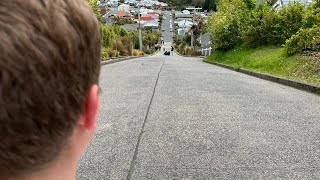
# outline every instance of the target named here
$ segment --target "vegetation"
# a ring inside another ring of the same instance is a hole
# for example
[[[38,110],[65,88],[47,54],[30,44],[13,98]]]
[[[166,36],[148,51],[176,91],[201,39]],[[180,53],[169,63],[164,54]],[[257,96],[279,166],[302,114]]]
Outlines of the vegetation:
[[[143,34],[142,38],[143,36],[143,43],[144,47],[143,48],[144,52],[146,52],[146,54],[151,54],[155,52],[156,51],[156,47],[158,43],[160,36],[161,38],[161,33],[159,32],[154,32],[151,30],[144,30]]]
[[[191,39],[193,37],[189,34],[187,34],[183,36],[176,34],[174,36],[174,43],[176,51],[180,54],[184,55],[193,56],[197,56],[201,55],[201,52],[193,49],[191,46]],[[199,42],[196,42],[196,44],[199,44]]]
[[[86,0],[89,5],[92,9],[92,10],[97,17],[98,21],[101,23],[103,23],[103,18],[100,12],[100,8],[98,6],[98,0]]]
[[[91,7],[93,11],[96,15],[100,23],[101,39],[101,44],[102,48],[101,53],[101,57],[104,59],[114,58],[122,56],[129,56],[144,55],[145,53],[150,54],[156,51],[155,47],[158,42],[159,37],[160,38],[161,34],[150,31],[144,31],[143,36],[143,42],[144,46],[143,48],[144,52],[139,50],[139,40],[138,31],[128,31],[122,26],[119,24],[129,23],[133,23],[133,21],[126,19],[117,19],[117,25],[104,25],[103,23],[104,21],[101,14],[98,6],[97,5],[97,0],[86,0]]]
[[[271,6],[272,1],[266,1],[256,6],[255,1],[247,0],[220,0],[216,11],[209,17],[208,26],[208,32],[210,32],[212,48],[215,50],[208,60],[219,62],[233,66],[272,74],[304,81],[319,85],[320,83],[320,63],[319,59],[320,43],[320,1],[316,0],[310,6],[306,7],[299,3],[292,3],[287,6],[276,9]]]
[[[279,9],[274,9],[266,2],[256,6],[254,2],[250,0],[219,0],[218,11],[214,13],[209,17],[208,30],[210,32],[212,45],[214,49],[227,51],[232,49],[238,45],[244,44],[250,47],[255,47],[267,45],[272,45],[279,46],[284,45],[288,55],[292,55],[305,50],[318,50],[320,43],[319,33],[320,13],[319,3],[315,2],[310,7],[306,8],[300,3],[292,3]],[[301,44],[296,48],[296,44]]]
[[[205,1],[201,7],[203,7],[204,10],[211,11],[216,11],[216,1],[214,0],[205,0]]]
[[[259,72],[262,72],[295,80],[308,82],[316,85],[320,85],[320,60],[312,56],[306,56],[296,55],[288,57],[285,53],[281,47],[270,46],[266,46],[262,47],[252,48],[245,46],[240,46],[235,48],[231,51],[226,52],[222,50],[218,50],[213,52],[211,56],[208,57],[208,61],[211,61],[226,64],[234,67],[247,69]]]
[[[210,11],[216,11],[216,0],[163,0],[167,3],[173,8],[176,10],[183,10],[185,7],[190,6],[201,7],[205,10]]]
[[[135,23],[134,20],[128,18],[114,17],[114,24],[119,25],[130,24],[134,24]]]

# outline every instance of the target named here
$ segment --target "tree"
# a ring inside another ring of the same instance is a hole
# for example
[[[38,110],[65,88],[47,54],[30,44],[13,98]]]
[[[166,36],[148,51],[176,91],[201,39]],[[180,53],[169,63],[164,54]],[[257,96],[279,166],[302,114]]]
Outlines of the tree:
[[[203,9],[209,11],[216,11],[217,10],[216,5],[216,4],[215,0],[205,0],[204,4],[203,5]]]
[[[93,13],[95,14],[97,18],[100,23],[104,23],[103,17],[102,16],[100,12],[100,8],[98,6],[98,0],[86,0],[86,1],[92,9]]]
[[[200,16],[195,16],[193,19],[194,23],[191,28],[190,31],[191,31],[193,36],[192,37],[191,43],[192,49],[194,45],[194,41],[196,41],[204,31],[205,26],[204,25],[204,21],[202,17]]]

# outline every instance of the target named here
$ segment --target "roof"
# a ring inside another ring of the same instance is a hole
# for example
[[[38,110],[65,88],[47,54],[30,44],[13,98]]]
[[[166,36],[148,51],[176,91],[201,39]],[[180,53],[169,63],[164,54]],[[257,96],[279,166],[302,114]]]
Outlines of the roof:
[[[193,15],[191,14],[186,14],[178,13],[180,14],[176,14],[176,18],[193,18]]]
[[[182,28],[185,27],[191,27],[193,24],[191,21],[183,20],[178,22],[178,26]]]
[[[147,16],[143,16],[139,19],[143,21],[147,21],[156,20],[154,18]]]
[[[156,15],[154,14],[147,14],[142,17],[152,17]]]
[[[120,12],[115,15],[115,16],[119,17],[123,17],[127,16],[127,14],[123,12]]]
[[[130,31],[137,30],[139,26],[139,24],[124,24],[123,26],[126,30]]]
[[[161,14],[162,14],[162,11],[160,10],[155,10],[156,13]]]
[[[159,25],[160,24],[156,21],[149,21],[145,23],[144,26],[145,27],[158,27]]]

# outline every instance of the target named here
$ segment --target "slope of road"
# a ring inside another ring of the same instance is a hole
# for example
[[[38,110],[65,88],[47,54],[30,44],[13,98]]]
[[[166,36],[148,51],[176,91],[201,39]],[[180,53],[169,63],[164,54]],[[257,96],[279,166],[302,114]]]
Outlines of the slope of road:
[[[92,142],[80,161],[77,179],[211,179],[215,178],[222,179],[315,179],[320,177],[320,97],[316,95],[204,63],[200,59],[175,56],[165,57],[159,54],[154,56],[116,63],[102,67],[101,79],[100,83],[102,90],[100,111],[97,130]]]

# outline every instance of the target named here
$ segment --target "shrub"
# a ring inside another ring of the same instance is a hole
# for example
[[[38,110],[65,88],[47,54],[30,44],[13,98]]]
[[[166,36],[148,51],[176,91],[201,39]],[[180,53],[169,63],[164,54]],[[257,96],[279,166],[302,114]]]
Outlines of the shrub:
[[[143,56],[144,54],[144,52],[136,49],[134,49],[132,53],[134,57],[135,56]]]
[[[118,38],[114,40],[113,40],[112,44],[112,48],[118,51],[119,51],[120,55],[125,56],[127,56],[131,55],[132,47],[132,42],[131,42],[132,40],[128,37],[120,37]]]
[[[320,27],[317,27],[315,24],[315,26],[311,28],[301,29],[294,35],[289,39],[286,42],[285,46],[285,50],[288,55],[293,55],[300,52],[308,50],[311,51],[319,51],[320,49]]]
[[[215,29],[212,29],[210,36],[211,38],[211,42],[214,49],[222,50],[226,51],[231,49],[235,47],[236,45],[240,43],[240,41],[239,34],[240,36],[238,25],[236,20],[234,19],[227,19],[226,17],[225,21],[218,24],[217,25]]]
[[[101,42],[103,47],[110,47],[112,43],[112,42],[117,36],[117,35],[114,31],[113,27],[111,26],[101,26]]]
[[[101,58],[105,59],[109,58],[109,55],[106,49],[104,47],[101,51]]]
[[[304,13],[303,24],[303,28],[310,28],[314,26],[315,25],[320,24],[320,1],[318,0],[319,1],[314,1],[306,10],[305,15]]]
[[[298,3],[291,3],[287,6],[284,7],[279,10],[275,9],[266,4],[261,4],[255,9],[251,11],[247,12],[247,14],[243,13],[243,18],[240,20],[243,22],[240,28],[241,36],[242,40],[245,44],[249,46],[254,47],[262,45],[277,45],[284,44],[286,40],[294,34],[302,27],[302,23],[304,11],[302,4]]]
[[[202,54],[202,52],[200,51],[194,50],[192,54],[194,56],[201,56]]]
[[[241,0],[220,0],[218,6],[218,11],[214,13],[209,17],[208,24],[208,30],[210,34],[212,47],[215,49],[223,50],[226,51],[232,48],[241,43],[239,23],[238,19],[237,19],[244,9],[246,9],[246,4]]]
[[[301,3],[297,2],[292,2],[294,3],[289,3],[289,5],[280,9],[279,13],[278,11],[279,21],[275,30],[278,32],[278,37],[279,35],[280,40],[279,44],[282,44],[286,42],[286,39],[288,39],[293,35],[302,27],[303,16],[305,12],[305,8],[304,7]],[[277,16],[277,14],[274,15]]]
[[[143,47],[143,50],[145,54],[153,54],[155,51],[155,49],[150,48],[146,47]]]
[[[193,53],[193,48],[189,46],[185,46],[182,53],[184,55],[192,55]]]
[[[113,48],[107,48],[106,51],[108,54],[110,58],[119,57],[120,55],[120,53],[116,50],[111,49]]]

